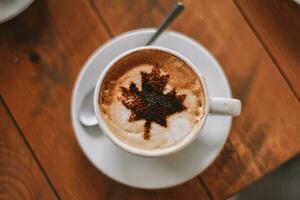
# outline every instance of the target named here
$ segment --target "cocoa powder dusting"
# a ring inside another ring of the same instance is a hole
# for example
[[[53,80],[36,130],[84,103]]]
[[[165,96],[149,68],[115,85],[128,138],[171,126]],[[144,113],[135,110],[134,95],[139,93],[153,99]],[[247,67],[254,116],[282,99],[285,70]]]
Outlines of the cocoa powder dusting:
[[[142,80],[142,89],[140,92],[135,83],[131,82],[129,89],[124,87],[120,87],[122,93],[122,97],[120,99],[125,107],[131,110],[131,114],[129,118],[129,122],[145,119],[146,121],[144,125],[144,139],[149,141],[150,137],[151,123],[154,122],[164,127],[167,127],[167,117],[175,113],[181,112],[187,108],[183,105],[186,95],[177,95],[175,89],[165,94],[164,95],[163,91],[169,79],[169,75],[160,75],[159,66],[156,64],[150,73],[141,72]]]

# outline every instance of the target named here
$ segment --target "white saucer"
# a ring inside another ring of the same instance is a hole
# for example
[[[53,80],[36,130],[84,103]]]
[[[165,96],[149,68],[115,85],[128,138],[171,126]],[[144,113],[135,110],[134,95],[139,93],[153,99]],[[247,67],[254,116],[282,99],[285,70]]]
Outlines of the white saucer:
[[[108,176],[117,181],[130,186],[149,189],[156,189],[174,186],[189,180],[201,173],[204,169],[210,165],[217,156],[222,148],[228,136],[231,125],[231,117],[219,116],[209,116],[206,125],[195,142],[185,149],[172,155],[159,158],[145,158],[132,155],[118,148],[104,135],[100,131],[98,127],[87,128],[82,126],[78,119],[78,114],[79,108],[84,97],[90,89],[94,88],[97,80],[101,72],[104,68],[114,57],[127,50],[135,47],[142,46],[146,43],[155,30],[153,29],[140,29],[126,33],[114,38],[98,49],[89,59],[81,71],[74,88],[72,99],[72,121],[75,132],[80,145],[84,153],[94,165],[98,169]],[[230,87],[225,75],[220,66],[207,50],[198,43],[184,35],[174,32],[165,32],[153,45],[166,47],[175,50],[191,60],[204,76],[207,82],[209,92],[211,96],[220,97],[231,97]]]
[[[25,10],[33,1],[34,0],[0,0],[0,23],[7,21],[16,16]]]
[[[300,5],[300,0],[294,0],[294,1]]]

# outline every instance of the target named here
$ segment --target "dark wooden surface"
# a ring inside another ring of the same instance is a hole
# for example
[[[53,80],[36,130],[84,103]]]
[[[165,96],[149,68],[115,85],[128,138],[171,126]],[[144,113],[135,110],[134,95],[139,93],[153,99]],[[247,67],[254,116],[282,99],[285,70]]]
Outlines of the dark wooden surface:
[[[235,0],[238,6],[246,19],[251,26],[273,60],[293,90],[299,101],[300,97],[300,61],[299,57],[300,53],[300,5],[291,0],[262,0],[258,1],[244,0]]]
[[[212,199],[223,199],[237,192],[277,167],[300,151],[299,121],[300,115],[299,101],[290,83],[270,58],[232,1],[184,1],[187,9],[174,24],[171,29],[185,33],[205,45],[216,57],[223,67],[230,81],[234,96],[241,99],[243,103],[243,114],[234,120],[233,127],[229,138],[222,152],[213,165],[196,178],[182,185],[170,189],[150,191],[131,188],[112,181],[92,166],[81,152],[72,129],[70,119],[70,101],[73,84],[84,62],[96,48],[115,35],[136,28],[158,25],[175,1],[164,0],[160,1],[150,0],[133,1],[117,0],[108,1],[100,0],[86,0],[70,1],[47,0],[49,1],[35,1],[31,7],[15,19],[0,26],[0,93],[14,120],[22,132],[35,157],[45,173],[49,185],[58,198],[65,199]],[[1,135],[6,134],[1,130]]]
[[[1,121],[0,126],[0,192],[0,199],[22,199],[26,200],[35,199],[57,199],[57,197],[41,168],[37,162],[22,134],[18,128],[0,96],[0,117]]]

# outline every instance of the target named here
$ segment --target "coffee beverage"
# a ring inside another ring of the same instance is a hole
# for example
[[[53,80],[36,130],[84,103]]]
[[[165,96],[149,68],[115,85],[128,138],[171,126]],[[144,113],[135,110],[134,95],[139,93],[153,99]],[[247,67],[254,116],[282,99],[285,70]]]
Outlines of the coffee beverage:
[[[201,124],[201,120],[205,114],[205,96],[202,84],[197,74],[186,62],[174,55],[164,51],[156,49],[144,49],[127,55],[114,63],[105,76],[102,83],[99,94],[99,108],[100,114],[111,133],[123,142],[131,146],[141,149],[149,150],[166,148],[177,144],[184,140],[190,134],[197,130]]]

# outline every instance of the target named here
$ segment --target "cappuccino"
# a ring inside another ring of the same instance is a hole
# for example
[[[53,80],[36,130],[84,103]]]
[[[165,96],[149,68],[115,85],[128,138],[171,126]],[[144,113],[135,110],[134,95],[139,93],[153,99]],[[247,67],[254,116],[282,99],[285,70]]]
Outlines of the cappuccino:
[[[111,133],[115,135],[118,139],[127,144],[134,147],[147,150],[160,149],[166,148],[177,144],[184,140],[186,136],[196,130],[200,125],[201,120],[205,113],[205,108],[206,104],[204,91],[200,80],[197,75],[190,66],[181,59],[171,54],[161,50],[155,49],[144,49],[130,54],[122,58],[111,67],[105,76],[100,89],[99,96],[99,107],[100,113]]]

